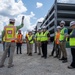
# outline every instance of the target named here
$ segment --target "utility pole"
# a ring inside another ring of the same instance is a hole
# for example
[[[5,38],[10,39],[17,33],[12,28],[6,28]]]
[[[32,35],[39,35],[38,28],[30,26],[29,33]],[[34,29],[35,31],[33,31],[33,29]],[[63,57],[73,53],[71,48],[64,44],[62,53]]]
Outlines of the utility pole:
[[[55,8],[54,6],[55,10],[55,22],[54,23],[55,27],[54,31],[56,32],[57,22],[57,0],[55,0]]]

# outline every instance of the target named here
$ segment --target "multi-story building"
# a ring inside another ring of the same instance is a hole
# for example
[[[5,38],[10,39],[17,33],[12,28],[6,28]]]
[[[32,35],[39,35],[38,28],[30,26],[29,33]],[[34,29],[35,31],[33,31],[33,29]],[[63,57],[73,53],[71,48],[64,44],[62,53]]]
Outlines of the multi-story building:
[[[46,27],[50,32],[51,39],[53,40],[54,34],[56,30],[57,25],[59,25],[60,21],[63,20],[67,23],[66,24],[65,26],[68,28],[69,28],[69,25],[70,21],[74,21],[75,19],[75,4],[67,3],[58,3],[57,0],[55,0],[54,4],[53,5],[49,11],[48,12],[48,13],[45,18],[41,25],[42,26],[46,26]]]

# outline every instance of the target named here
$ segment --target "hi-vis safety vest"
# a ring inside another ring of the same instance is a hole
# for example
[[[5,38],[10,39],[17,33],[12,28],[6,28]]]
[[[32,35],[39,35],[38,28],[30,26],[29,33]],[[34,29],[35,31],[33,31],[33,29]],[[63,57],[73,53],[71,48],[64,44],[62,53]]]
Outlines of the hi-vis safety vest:
[[[70,38],[69,42],[70,46],[75,47],[75,37],[71,37],[73,38]],[[71,35],[73,31],[69,34]]]
[[[22,43],[22,34],[17,34],[17,43]]]
[[[47,34],[50,32],[46,31],[44,34],[42,31],[41,36],[41,42],[45,41],[49,41],[48,40]]]
[[[26,37],[26,42],[28,42],[28,36],[29,36],[27,32]]]
[[[63,41],[65,36],[64,35],[64,30],[67,28],[63,28],[60,33],[60,37],[59,40],[62,41]]]
[[[59,44],[60,32],[56,32],[55,35],[55,43],[58,44]]]
[[[4,27],[5,33],[5,42],[15,42],[16,36],[16,27],[12,25],[9,25]]]
[[[36,41],[41,41],[41,33],[37,32],[36,35]]]
[[[3,38],[3,42],[5,42],[5,35]]]
[[[31,42],[28,43],[33,44],[34,43],[32,37],[34,36],[30,35],[32,36],[28,36],[28,40]]]

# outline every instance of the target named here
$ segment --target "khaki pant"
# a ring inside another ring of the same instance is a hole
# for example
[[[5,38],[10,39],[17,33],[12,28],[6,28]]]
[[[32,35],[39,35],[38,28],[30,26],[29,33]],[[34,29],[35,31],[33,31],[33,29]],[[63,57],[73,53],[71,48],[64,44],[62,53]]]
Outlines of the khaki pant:
[[[37,45],[39,54],[41,54],[41,42],[39,41],[38,40]]]
[[[10,55],[8,63],[8,65],[12,65],[13,61],[13,57],[15,49],[16,43],[14,43],[6,42],[5,45],[5,50],[1,59],[1,61],[0,65],[4,65],[5,59],[6,59],[9,47],[10,47]]]
[[[27,42],[27,54],[29,54],[29,42]]]
[[[29,55],[31,53],[32,55],[33,48],[33,44],[28,43],[30,44],[28,45],[29,47]]]
[[[62,53],[62,57],[67,58],[66,46],[65,48],[66,45],[66,42],[60,42],[60,50]]]
[[[37,42],[35,40],[35,53],[37,53]]]

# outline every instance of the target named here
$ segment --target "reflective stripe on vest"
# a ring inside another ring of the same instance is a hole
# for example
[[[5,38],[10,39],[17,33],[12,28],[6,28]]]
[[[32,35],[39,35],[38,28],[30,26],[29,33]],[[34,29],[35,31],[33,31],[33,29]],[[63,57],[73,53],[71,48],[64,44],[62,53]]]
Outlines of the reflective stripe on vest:
[[[74,38],[70,38],[69,42],[70,46],[74,46],[75,48],[75,36]],[[71,35],[73,31],[69,34]]]
[[[41,41],[48,41],[48,39],[47,34],[50,32],[46,31],[44,34],[42,31],[41,36]]]
[[[5,41],[8,42],[15,41],[16,37],[16,27],[12,25],[13,26],[6,26],[4,27],[5,33]]]
[[[59,39],[60,41],[64,40],[65,35],[64,37],[64,30],[67,28],[63,28],[60,33],[60,38]]]
[[[28,40],[31,42],[28,43],[33,44],[33,42],[32,37],[34,36],[30,35],[32,36],[28,36]],[[32,41],[30,41],[31,39]]]

